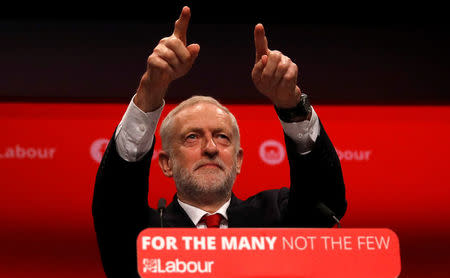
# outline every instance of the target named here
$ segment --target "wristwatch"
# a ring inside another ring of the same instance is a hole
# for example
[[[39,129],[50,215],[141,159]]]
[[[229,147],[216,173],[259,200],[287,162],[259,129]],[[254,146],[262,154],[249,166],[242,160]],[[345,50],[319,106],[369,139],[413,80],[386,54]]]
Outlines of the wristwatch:
[[[296,107],[285,109],[277,108],[275,105],[275,109],[277,113],[279,118],[284,122],[298,122],[306,120],[309,116],[312,111],[312,108],[310,104],[309,99],[307,94],[302,93],[301,96],[300,102],[298,103]]]

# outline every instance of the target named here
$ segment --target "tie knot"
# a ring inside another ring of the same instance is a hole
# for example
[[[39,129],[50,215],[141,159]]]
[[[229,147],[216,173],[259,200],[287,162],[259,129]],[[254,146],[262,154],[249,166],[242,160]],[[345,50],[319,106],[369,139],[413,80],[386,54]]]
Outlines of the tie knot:
[[[220,214],[215,214],[211,215],[205,215],[202,217],[201,222],[204,222],[208,228],[218,228],[220,227],[220,223],[222,219],[222,215]]]

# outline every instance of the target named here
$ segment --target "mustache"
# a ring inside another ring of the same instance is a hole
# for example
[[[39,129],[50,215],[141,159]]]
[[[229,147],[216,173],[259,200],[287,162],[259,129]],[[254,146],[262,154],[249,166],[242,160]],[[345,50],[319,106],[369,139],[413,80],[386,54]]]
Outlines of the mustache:
[[[216,165],[217,166],[222,170],[224,170],[226,168],[225,164],[222,160],[218,159],[211,160],[209,159],[203,159],[199,161],[198,161],[193,165],[193,169],[196,170],[203,166],[210,164]]]

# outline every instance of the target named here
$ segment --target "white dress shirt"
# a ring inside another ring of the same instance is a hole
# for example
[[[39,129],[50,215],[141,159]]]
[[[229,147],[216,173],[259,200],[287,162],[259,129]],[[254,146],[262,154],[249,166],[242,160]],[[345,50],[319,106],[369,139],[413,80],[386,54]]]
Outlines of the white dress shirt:
[[[121,121],[116,129],[115,136],[117,150],[120,156],[125,160],[131,162],[137,161],[144,157],[151,147],[153,142],[153,139],[160,116],[165,105],[164,101],[162,106],[156,110],[151,112],[144,112],[135,105],[133,96]],[[298,153],[303,155],[310,152],[320,132],[320,127],[318,117],[313,108],[311,119],[300,122],[288,123],[280,121],[284,131],[296,144]],[[207,228],[204,224],[199,222],[204,215],[210,213],[182,202],[178,200],[179,204],[186,212],[194,224],[199,228]],[[219,213],[224,217],[220,227],[223,228],[228,228],[228,219],[226,211],[230,203],[230,200],[215,213]]]
[[[221,214],[223,217],[220,224],[220,228],[228,228],[228,217],[226,212],[229,206],[231,199],[230,199],[220,208],[214,213],[210,213],[199,208],[190,205],[183,202],[178,199],[177,200],[180,205],[185,211],[189,217],[196,226],[198,228],[207,228],[206,224],[204,222],[200,222],[201,219],[204,215]]]

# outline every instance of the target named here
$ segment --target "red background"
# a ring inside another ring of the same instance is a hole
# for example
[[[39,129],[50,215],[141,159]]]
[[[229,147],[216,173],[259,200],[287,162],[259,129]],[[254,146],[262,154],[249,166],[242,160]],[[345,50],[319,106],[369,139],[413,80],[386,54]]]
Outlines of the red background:
[[[0,141],[0,226],[0,277],[104,277],[95,238],[91,214],[92,193],[98,164],[90,155],[91,144],[98,139],[109,139],[126,109],[124,104],[0,103],[0,123],[2,135]],[[402,277],[446,277],[447,270],[450,224],[449,190],[450,168],[450,106],[338,106],[316,105],[315,109],[342,159],[341,163],[347,188],[348,210],[342,221],[344,227],[390,228],[399,236],[402,261]],[[263,162],[259,155],[259,147],[266,139],[276,140],[283,144],[282,130],[272,106],[262,105],[229,105],[230,110],[236,115],[241,131],[244,160],[242,174],[238,176],[234,189],[238,197],[244,198],[261,190],[289,185],[287,159],[274,167]],[[171,200],[175,189],[172,181],[161,174],[156,162],[151,165],[152,184],[149,199],[153,207],[161,197]],[[31,149],[55,149],[53,158],[44,159],[16,156],[11,158],[11,152]],[[350,159],[350,154],[368,153],[367,160]],[[163,116],[174,106],[169,104],[164,111]],[[156,149],[161,147],[157,138]]]

